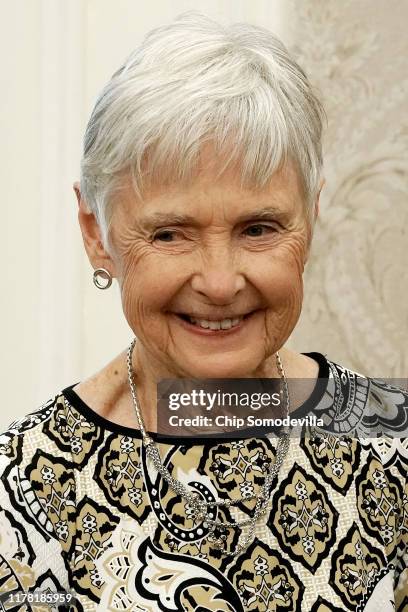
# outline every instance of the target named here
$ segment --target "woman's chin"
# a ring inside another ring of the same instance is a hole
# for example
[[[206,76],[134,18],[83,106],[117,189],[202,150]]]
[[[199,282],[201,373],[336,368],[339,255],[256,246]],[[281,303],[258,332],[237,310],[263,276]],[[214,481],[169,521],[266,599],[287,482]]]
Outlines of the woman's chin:
[[[206,361],[202,360],[202,363],[192,363],[185,366],[185,371],[189,373],[184,377],[199,378],[197,379],[220,378],[244,378],[249,376],[251,371],[256,370],[256,364],[251,360],[246,360],[223,357],[223,358]]]

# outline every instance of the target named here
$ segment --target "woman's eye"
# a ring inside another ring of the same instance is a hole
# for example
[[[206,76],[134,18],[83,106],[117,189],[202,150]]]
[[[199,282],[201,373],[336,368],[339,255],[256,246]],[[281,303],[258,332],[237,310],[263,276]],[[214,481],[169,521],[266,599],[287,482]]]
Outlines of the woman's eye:
[[[165,230],[158,232],[154,235],[153,240],[158,240],[164,242],[169,242],[173,241],[173,240],[175,233],[176,232],[168,230]]]
[[[254,224],[245,228],[244,233],[250,237],[259,237],[264,236],[267,234],[274,233],[277,231],[275,227],[269,225],[263,224]],[[156,241],[168,243],[176,241],[178,237],[182,237],[178,231],[172,230],[160,230],[155,233],[153,237],[153,241]]]
[[[247,227],[244,231],[251,237],[256,237],[265,235],[265,233],[274,232],[276,232],[276,228],[272,226],[267,225],[263,224],[257,224]]]

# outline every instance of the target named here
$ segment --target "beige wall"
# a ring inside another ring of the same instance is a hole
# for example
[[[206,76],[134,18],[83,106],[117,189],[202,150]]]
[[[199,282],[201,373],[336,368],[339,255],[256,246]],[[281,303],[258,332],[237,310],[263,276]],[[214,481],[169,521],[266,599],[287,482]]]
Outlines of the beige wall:
[[[408,378],[408,73],[407,69],[408,39],[406,32],[408,17],[408,2],[396,0],[325,1],[311,0],[298,2],[290,0],[285,5],[292,18],[288,19],[287,42],[322,93],[328,119],[325,147],[326,184],[310,262],[305,277],[305,299],[301,321],[292,337],[293,345],[301,351],[305,347],[317,347],[336,361],[371,376]]]
[[[326,174],[327,180],[311,260],[306,273],[305,309],[290,344],[300,351],[318,350],[360,372],[382,376],[407,376],[408,279],[407,252],[407,121],[406,117],[407,91],[406,72],[402,65],[408,50],[403,26],[408,16],[408,5],[403,1],[376,0],[376,12],[368,0],[357,3],[273,0],[175,1],[153,0],[148,3],[131,0],[1,0],[0,6],[2,18],[1,53],[2,58],[0,111],[3,232],[2,248],[3,276],[1,315],[3,408],[0,414],[0,428],[31,410],[59,389],[96,371],[128,344],[132,334],[122,316],[117,288],[102,293],[93,286],[76,219],[76,203],[70,186],[77,176],[82,134],[97,92],[147,30],[190,8],[199,9],[222,21],[248,21],[269,27],[294,48],[325,96],[329,115]]]

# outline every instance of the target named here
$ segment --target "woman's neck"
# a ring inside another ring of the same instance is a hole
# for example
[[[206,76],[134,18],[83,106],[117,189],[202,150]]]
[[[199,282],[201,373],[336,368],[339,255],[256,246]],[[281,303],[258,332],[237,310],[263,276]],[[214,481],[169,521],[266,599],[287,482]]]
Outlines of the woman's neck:
[[[136,429],[140,429],[132,400],[128,376],[126,358],[127,350],[125,350],[97,373],[77,385],[74,390],[89,407],[105,418],[115,423]],[[136,387],[139,406],[146,431],[157,432],[157,383],[162,379],[175,377],[174,373],[162,366],[156,364],[140,351],[135,350],[132,361],[134,382]],[[308,399],[312,393],[319,370],[319,364],[312,359],[283,347],[279,352],[285,372],[287,378],[300,378],[305,379],[304,384],[296,386],[298,390],[296,398],[291,396],[290,412],[294,410]],[[254,377],[273,377],[278,376],[274,354],[263,367],[261,376],[257,373]]]

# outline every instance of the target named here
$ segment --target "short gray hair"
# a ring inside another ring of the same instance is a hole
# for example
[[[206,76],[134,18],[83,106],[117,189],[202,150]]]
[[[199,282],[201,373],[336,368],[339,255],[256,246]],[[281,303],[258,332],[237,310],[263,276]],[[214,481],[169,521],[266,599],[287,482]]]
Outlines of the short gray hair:
[[[296,164],[305,198],[308,221],[312,220],[313,204],[318,192],[322,169],[322,150],[321,141],[324,110],[305,74],[278,38],[266,29],[247,24],[224,26],[197,12],[189,12],[181,15],[171,24],[152,30],[105,86],[97,100],[85,132],[80,184],[83,197],[98,220],[105,249],[110,250],[109,236],[114,192],[123,185],[123,176],[130,175],[135,192],[141,198],[148,182],[157,180],[161,183],[188,181],[193,175],[200,147],[210,140],[226,161],[219,174],[232,162],[239,162],[242,185],[257,188],[265,187],[274,173],[289,159]]]

